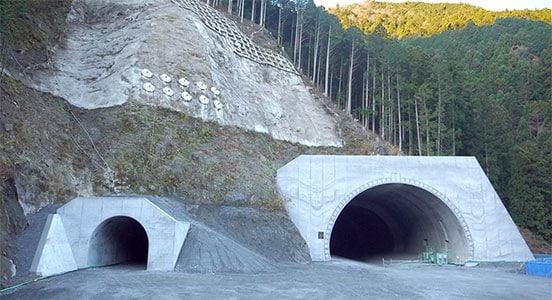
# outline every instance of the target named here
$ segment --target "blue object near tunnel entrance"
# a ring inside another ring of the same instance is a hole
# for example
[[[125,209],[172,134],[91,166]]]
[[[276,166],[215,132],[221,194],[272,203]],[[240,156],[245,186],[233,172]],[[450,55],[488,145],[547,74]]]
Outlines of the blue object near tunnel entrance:
[[[542,258],[540,258],[526,262],[526,274],[531,275],[544,277],[548,278],[552,278],[552,256],[548,257]]]

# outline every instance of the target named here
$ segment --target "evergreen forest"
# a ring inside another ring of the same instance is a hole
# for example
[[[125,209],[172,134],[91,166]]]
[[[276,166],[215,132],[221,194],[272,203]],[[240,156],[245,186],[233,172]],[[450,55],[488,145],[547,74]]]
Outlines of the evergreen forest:
[[[313,85],[369,130],[376,132],[407,155],[476,156],[517,225],[527,229],[548,241],[552,241],[552,32],[551,10],[493,12],[465,4],[386,3],[368,2],[363,5],[339,7],[329,12],[315,5],[312,0],[252,0],[216,1],[209,3],[244,20],[256,22],[270,31],[304,77],[310,79]],[[379,18],[385,11],[385,18]]]
[[[498,12],[486,10],[482,8],[466,4],[437,3],[437,4],[418,2],[392,3],[367,1],[362,4],[354,4],[343,7],[338,6],[330,9],[330,13],[337,16],[345,28],[354,26],[367,33],[373,33],[382,27],[388,37],[401,38],[407,36],[426,36],[443,32],[450,29],[463,28],[470,22],[478,26],[492,24],[499,18],[523,18],[551,22],[551,9],[502,11]]]

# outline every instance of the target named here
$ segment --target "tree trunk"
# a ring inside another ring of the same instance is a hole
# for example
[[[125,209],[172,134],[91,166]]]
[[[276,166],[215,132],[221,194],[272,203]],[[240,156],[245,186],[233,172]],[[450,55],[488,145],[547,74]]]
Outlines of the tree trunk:
[[[385,129],[386,125],[385,122],[386,118],[385,111],[385,94],[384,67],[382,64],[381,73],[381,100],[382,98],[381,105],[380,128],[380,134],[385,141]]]
[[[353,37],[351,52],[350,63],[349,71],[348,86],[348,92],[347,97],[346,108],[347,114],[351,115],[352,97],[352,83],[354,67],[354,62],[355,42]]]
[[[338,107],[341,108],[340,103],[342,99],[341,100],[342,94],[342,89],[343,65],[343,58],[341,58],[340,69],[338,87],[338,91],[337,95]]]
[[[266,23],[267,2],[267,1],[268,0],[261,0],[260,17],[260,23],[259,21],[260,26],[265,27]]]
[[[412,155],[414,153],[413,150],[414,132],[413,134],[414,127],[412,123],[412,118],[410,117],[414,114],[412,114],[412,109],[411,105],[409,105],[407,106],[408,112],[406,115],[408,118],[408,155]]]
[[[294,50],[293,55],[294,53],[294,64],[298,70],[299,69],[300,69],[297,64],[298,58],[299,47],[300,41],[299,42],[300,18],[300,12],[301,11],[297,10],[296,15],[295,33]]]
[[[241,0],[240,13],[240,20],[242,24],[244,19],[245,4],[245,0]]]
[[[315,31],[314,51],[313,60],[313,67],[314,69],[312,75],[312,80],[315,85],[316,85],[317,77],[317,70],[318,52],[319,44],[320,26],[320,22],[318,22]]]
[[[319,56],[317,68],[317,80],[316,84],[319,89],[321,85],[322,69],[321,71],[322,65],[322,60],[319,54]],[[319,48],[319,53],[320,53],[321,48],[320,50]]]
[[[279,5],[278,22],[277,37],[277,41],[278,45],[281,45],[282,43],[282,7],[280,3]]]
[[[451,115],[452,121],[452,156],[456,156],[456,120],[454,103],[452,103],[451,106],[452,111]]]
[[[372,81],[372,131],[376,132],[375,122],[376,124],[376,63],[373,64]]]
[[[330,59],[330,55],[331,35],[331,26],[329,26],[328,35],[328,39],[326,53],[326,59],[325,82],[325,93],[324,91],[325,96],[329,97],[329,75]]]
[[[418,151],[418,155],[421,156],[422,156],[421,138],[420,133],[420,126],[418,110],[418,104],[417,99],[418,99],[415,95],[415,109],[416,127],[417,133]]]
[[[369,78],[370,58],[370,56],[368,52],[367,54],[366,74],[365,81],[364,102],[363,107],[363,111],[365,114],[365,116],[363,124],[365,128],[369,128],[370,116],[368,112],[369,104],[369,83],[370,85]]]
[[[252,1],[251,16],[250,20],[252,21],[250,22],[255,22],[255,7],[256,9],[255,4],[256,4],[255,2],[257,1],[253,0]]]
[[[333,86],[334,74],[334,70],[332,67],[331,73],[329,87],[330,85],[329,90],[329,98],[332,99],[333,91]]]
[[[302,8],[300,11],[299,31],[299,37],[298,42],[299,40],[298,59],[298,69],[301,70],[302,70],[302,55],[303,35],[303,15],[304,11]]]
[[[253,3],[251,3],[251,22],[255,22],[255,0],[253,0]]]
[[[425,120],[426,134],[426,155],[429,156],[431,152],[430,143],[430,137],[429,118],[429,112],[427,106],[427,100],[425,97],[421,100],[423,100],[423,104]]]
[[[438,100],[437,115],[438,119],[437,128],[436,152],[436,154],[438,157],[441,153],[441,127],[442,109],[441,88],[441,77],[439,73],[438,78]]]
[[[229,0],[228,3],[228,14],[230,14],[231,16],[232,12],[233,0]]]
[[[311,68],[311,64],[312,58],[311,60],[312,54],[312,52],[310,51],[308,51],[307,61],[306,74],[305,75],[309,78],[313,77],[312,76]],[[309,38],[309,44],[308,42],[309,49],[312,49],[313,43],[312,37]]]
[[[389,104],[388,111],[388,140],[395,146],[395,142],[394,138],[395,134],[394,130],[393,109],[393,103],[391,100],[391,74],[390,70],[388,69],[387,78],[387,95],[388,99],[387,103]],[[389,69],[389,62],[388,60],[388,67]]]
[[[403,133],[401,121],[401,110],[400,91],[399,80],[399,76],[398,73],[396,78],[397,80],[397,87],[396,85],[397,91],[397,106],[398,126],[398,143],[399,151],[402,151],[402,135]]]

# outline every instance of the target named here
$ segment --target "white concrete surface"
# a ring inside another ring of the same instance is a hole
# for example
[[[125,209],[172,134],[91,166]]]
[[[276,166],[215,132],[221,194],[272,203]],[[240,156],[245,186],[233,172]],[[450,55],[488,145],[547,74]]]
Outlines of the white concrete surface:
[[[331,259],[330,241],[334,225],[344,207],[357,196],[366,191],[379,190],[381,194],[386,187],[406,187],[398,192],[386,191],[390,198],[398,198],[411,209],[416,208],[424,216],[434,216],[435,220],[427,220],[428,224],[423,228],[434,229],[434,235],[441,235],[451,240],[456,239],[458,247],[466,249],[456,249],[461,260],[522,261],[534,258],[494,189],[478,163],[474,157],[417,157],[395,156],[346,156],[302,155],[278,170],[277,183],[282,197],[287,201],[286,208],[291,218],[308,244],[312,260],[322,261]],[[426,200],[435,197],[444,205]],[[442,226],[445,233],[438,232]]]
[[[148,241],[147,270],[155,270],[170,271],[174,269],[179,254],[189,229],[190,223],[175,217],[146,198],[134,197],[78,197],[57,210],[56,214],[51,218],[57,222],[55,226],[45,227],[46,235],[52,237],[38,247],[34,260],[40,261],[41,265],[35,270],[45,276],[53,273],[49,270],[62,271],[69,271],[71,266],[70,262],[75,261],[77,269],[92,266],[91,262],[98,261],[97,256],[113,256],[104,261],[116,262],[118,258],[117,250],[104,250],[110,247],[100,247],[91,244],[92,239],[98,228],[107,220],[115,219],[122,216],[131,218],[139,223],[145,229]],[[69,255],[68,251],[60,252],[47,252],[47,257],[43,249],[62,248],[67,242],[73,255]],[[89,249],[97,249],[103,253],[97,253]],[[115,227],[108,230],[116,230]]]
[[[31,272],[44,276],[75,270],[77,269],[77,267],[70,244],[67,237],[60,215],[56,214],[50,214],[47,219],[44,228],[36,253],[31,266]]]

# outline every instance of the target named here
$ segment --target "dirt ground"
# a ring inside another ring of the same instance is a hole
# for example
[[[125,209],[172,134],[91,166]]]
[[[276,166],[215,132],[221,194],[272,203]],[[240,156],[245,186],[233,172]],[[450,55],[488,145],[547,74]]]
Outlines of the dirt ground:
[[[83,270],[38,281],[0,293],[1,299],[136,299],[181,299],[185,298],[198,299],[257,299],[264,297],[279,299],[550,299],[552,292],[552,280],[515,273],[516,266],[494,266],[478,267],[436,266],[416,264],[395,264],[391,266],[378,266],[340,259],[335,259],[329,262],[323,262],[304,264],[284,264],[269,272],[250,274],[225,273],[199,274],[172,272],[156,272],[133,269],[126,266]]]

